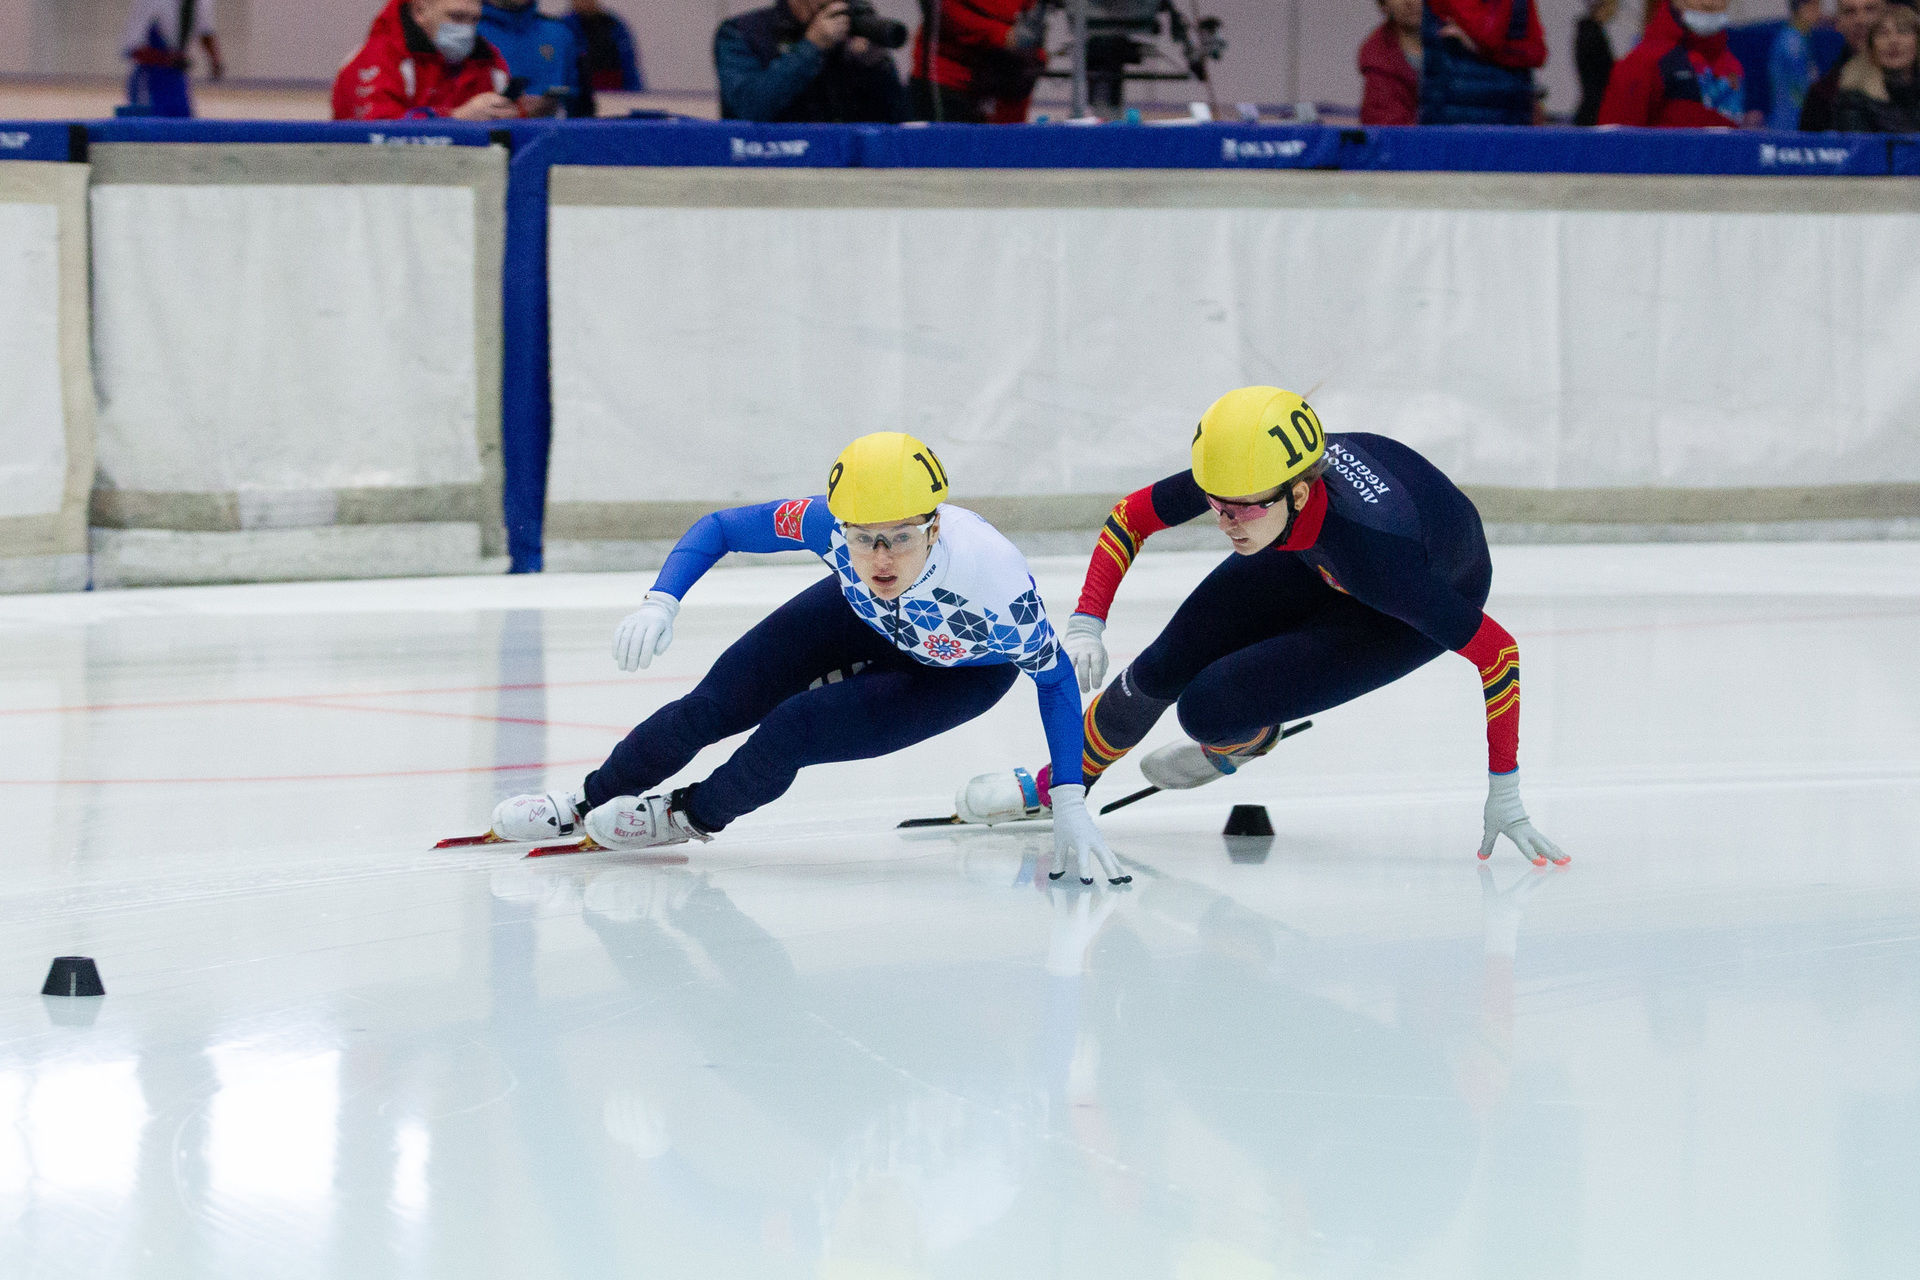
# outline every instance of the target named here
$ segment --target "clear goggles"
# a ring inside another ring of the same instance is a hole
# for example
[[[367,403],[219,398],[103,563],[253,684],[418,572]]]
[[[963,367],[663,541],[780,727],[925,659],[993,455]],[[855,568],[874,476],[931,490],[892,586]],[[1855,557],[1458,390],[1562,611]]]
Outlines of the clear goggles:
[[[847,528],[843,530],[848,547],[856,554],[869,555],[884,551],[899,554],[911,553],[928,545],[929,531],[934,523],[933,518],[919,524],[897,527],[879,535],[864,529]]]

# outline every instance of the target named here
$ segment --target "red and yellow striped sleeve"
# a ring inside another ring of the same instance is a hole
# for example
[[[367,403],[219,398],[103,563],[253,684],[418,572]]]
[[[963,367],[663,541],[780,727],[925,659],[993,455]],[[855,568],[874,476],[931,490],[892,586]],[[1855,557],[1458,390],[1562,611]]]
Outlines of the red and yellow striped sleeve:
[[[1478,668],[1482,682],[1486,713],[1490,773],[1507,773],[1516,770],[1520,714],[1520,672],[1517,641],[1492,618],[1483,614],[1481,624],[1472,639],[1458,651]]]
[[[1105,523],[1090,564],[1076,612],[1105,619],[1121,581],[1147,536],[1194,519],[1208,510],[1207,499],[1188,470],[1166,478],[1130,494],[1114,507]]]
[[[1130,494],[1114,507],[1106,520],[1092,556],[1076,611],[1105,619],[1121,581],[1147,537],[1168,527],[1155,510],[1152,499],[1153,487],[1149,486]]]

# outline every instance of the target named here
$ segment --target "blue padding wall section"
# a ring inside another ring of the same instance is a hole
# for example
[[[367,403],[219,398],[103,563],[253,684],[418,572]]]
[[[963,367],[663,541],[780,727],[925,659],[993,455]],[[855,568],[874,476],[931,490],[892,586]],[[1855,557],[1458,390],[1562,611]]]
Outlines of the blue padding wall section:
[[[1207,169],[1262,168],[1332,168],[1337,162],[1342,131],[1330,128],[1243,125],[1091,126],[941,124],[921,127],[868,127],[862,130],[860,164],[869,167],[981,168],[1174,168]]]
[[[1346,130],[1338,167],[1345,169],[1730,176],[1885,176],[1888,172],[1888,141],[1880,136],[1736,131],[1506,127],[1427,128],[1408,126]]]
[[[62,122],[0,122],[0,162],[13,161],[69,162],[84,159],[84,155],[73,155],[76,143],[84,154],[85,134],[75,135],[75,126]]]
[[[543,532],[551,417],[547,274],[549,170],[556,165],[643,166],[848,167],[856,163],[861,131],[848,127],[788,126],[678,121],[599,122],[517,127],[509,182],[503,310],[502,440],[504,473],[504,517],[512,573],[539,572],[543,566]]]
[[[95,143],[306,144],[360,145],[430,145],[488,146],[500,126],[445,120],[386,121],[371,124],[354,122],[276,122],[212,121],[131,117],[87,124],[88,138]]]
[[[1888,140],[1890,175],[1898,177],[1920,177],[1920,137],[1902,135]]]

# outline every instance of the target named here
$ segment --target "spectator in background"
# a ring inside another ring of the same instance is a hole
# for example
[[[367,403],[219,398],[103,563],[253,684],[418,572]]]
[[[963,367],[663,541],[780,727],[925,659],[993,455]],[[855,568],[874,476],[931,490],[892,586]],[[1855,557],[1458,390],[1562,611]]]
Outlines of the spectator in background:
[[[1545,37],[1533,0],[1427,0],[1422,27],[1423,43],[1420,120],[1424,124],[1533,124],[1536,106],[1532,71],[1547,62]]]
[[[1834,106],[1835,128],[1845,132],[1920,133],[1920,33],[1920,17],[1913,10],[1896,4],[1889,6],[1867,37],[1865,49],[1844,62]]]
[[[907,117],[906,93],[889,52],[850,34],[850,18],[845,0],[777,0],[772,6],[744,13],[719,25],[714,46],[722,118],[765,122],[900,122]]]
[[[922,10],[928,15],[915,39],[910,86],[914,116],[922,120],[965,123],[1020,123],[1026,120],[1033,90],[1045,66],[1044,33],[1045,9],[1040,0],[937,0],[937,9],[922,0]]]
[[[1828,131],[1836,128],[1834,121],[1835,101],[1839,91],[1838,80],[1847,62],[1865,49],[1868,36],[1885,12],[1887,0],[1838,0],[1835,27],[1848,45],[1848,57],[1841,59],[1815,82],[1806,92],[1798,126],[1801,131]]]
[[[382,120],[442,117],[474,121],[518,118],[519,106],[504,95],[510,76],[505,60],[493,46],[478,36],[481,0],[391,0],[374,21],[366,43],[337,73],[332,96],[333,117],[342,120]]]
[[[1572,122],[1578,126],[1592,126],[1598,123],[1599,110],[1615,67],[1615,57],[1607,27],[1618,14],[1619,0],[1588,0],[1587,13],[1575,25],[1575,62],[1581,89],[1581,98]]]
[[[1375,0],[1384,19],[1360,47],[1357,59],[1364,86],[1359,115],[1361,125],[1417,125],[1420,103],[1419,70],[1422,59],[1422,22],[1423,0]]]
[[[224,65],[214,23],[213,0],[134,0],[123,39],[123,55],[134,63],[128,82],[128,104],[152,116],[189,117],[193,114],[188,78],[191,67],[191,46],[197,37],[208,58],[209,78],[217,80],[224,76]]]
[[[1776,34],[1768,55],[1768,76],[1771,99],[1765,122],[1770,129],[1797,130],[1808,90],[1819,76],[1809,34],[1823,16],[1823,0],[1789,0],[1789,18]]]
[[[1643,38],[1617,66],[1600,111],[1599,124],[1670,128],[1693,127],[1738,127],[1744,110],[1744,71],[1727,46],[1728,0],[1668,0],[1653,12]]]
[[[597,116],[596,92],[641,92],[645,87],[638,48],[624,19],[602,7],[600,0],[574,0],[566,22],[574,38],[579,64],[574,101],[569,104],[569,116],[587,117]]]
[[[573,98],[579,69],[579,59],[570,26],[563,20],[542,15],[534,0],[485,0],[478,33],[505,57],[511,79],[522,82],[518,99],[522,115],[533,117],[554,116]]]

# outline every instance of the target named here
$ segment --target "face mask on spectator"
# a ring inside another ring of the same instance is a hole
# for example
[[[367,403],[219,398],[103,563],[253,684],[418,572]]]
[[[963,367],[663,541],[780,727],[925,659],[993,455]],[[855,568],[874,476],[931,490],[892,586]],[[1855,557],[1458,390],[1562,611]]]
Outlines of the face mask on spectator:
[[[470,23],[447,21],[440,23],[433,35],[433,42],[441,54],[450,62],[458,63],[465,60],[473,51],[477,37],[477,25]]]
[[[1682,22],[1691,33],[1700,36],[1711,36],[1722,32],[1729,25],[1730,15],[1727,11],[1715,12],[1688,10],[1680,14]]]

